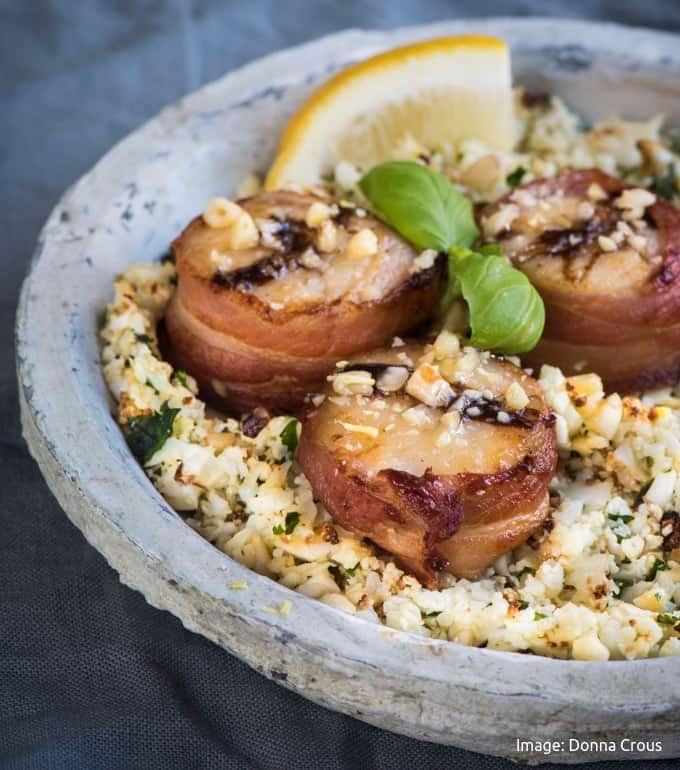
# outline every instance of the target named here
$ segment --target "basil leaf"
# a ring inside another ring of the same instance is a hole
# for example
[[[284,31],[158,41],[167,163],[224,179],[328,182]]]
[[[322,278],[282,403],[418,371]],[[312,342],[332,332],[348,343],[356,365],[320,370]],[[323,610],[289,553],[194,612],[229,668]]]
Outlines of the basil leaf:
[[[480,348],[501,351],[507,354],[521,353],[532,349],[540,339],[545,324],[545,311],[542,299],[523,273],[511,267],[505,258],[454,247],[450,251],[449,272],[456,277],[461,292],[469,307],[472,345]]]
[[[475,252],[468,250],[479,235],[474,219],[471,203],[445,177],[415,162],[395,161],[375,166],[359,181],[359,187],[381,217],[417,248],[449,252],[449,281],[441,301],[441,310],[445,311],[461,293],[468,305],[473,345],[510,354],[525,352],[536,345],[543,331],[545,312],[542,300],[525,275],[512,267],[502,256],[499,244],[490,244]],[[524,173],[520,166],[515,173],[519,184],[519,172]]]
[[[407,240],[420,250],[433,249],[439,252],[446,252],[453,244],[468,247],[474,243],[478,235],[470,201],[457,191],[445,176],[412,161],[392,161],[375,166],[359,181],[359,187],[381,217]]]
[[[177,408],[169,408],[167,401],[162,404],[159,412],[141,415],[131,418],[128,422],[125,433],[127,442],[135,457],[144,465],[150,460],[157,451],[161,449],[172,432],[172,428],[176,416],[181,410]]]
[[[291,419],[284,427],[280,434],[281,441],[287,448],[290,453],[294,454],[298,444],[298,434],[297,429],[298,423],[298,419]]]

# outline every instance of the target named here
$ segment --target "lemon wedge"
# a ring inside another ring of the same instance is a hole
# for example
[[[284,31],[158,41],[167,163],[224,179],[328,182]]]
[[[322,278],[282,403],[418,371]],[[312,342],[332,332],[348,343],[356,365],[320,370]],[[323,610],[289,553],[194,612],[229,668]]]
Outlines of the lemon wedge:
[[[432,150],[453,147],[463,139],[476,138],[493,150],[511,151],[515,136],[509,49],[505,42],[495,37],[465,35],[434,39],[390,50],[349,67],[332,77],[314,92],[290,120],[282,134],[277,155],[265,181],[266,189],[315,184],[341,160],[348,161],[365,170],[378,163],[394,158],[396,149],[411,141]]]

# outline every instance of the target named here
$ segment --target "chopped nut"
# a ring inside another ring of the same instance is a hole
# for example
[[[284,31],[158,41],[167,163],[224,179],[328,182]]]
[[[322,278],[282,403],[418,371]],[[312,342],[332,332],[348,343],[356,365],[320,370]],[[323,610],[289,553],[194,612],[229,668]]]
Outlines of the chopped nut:
[[[617,250],[617,244],[612,238],[605,236],[600,235],[598,238],[598,244],[601,250],[605,252],[612,252]]]
[[[461,182],[466,185],[475,189],[481,192],[492,188],[499,176],[500,172],[500,165],[498,160],[493,154],[487,154],[475,161],[464,169],[461,175]]]
[[[457,356],[460,352],[460,345],[459,338],[454,334],[449,331],[444,330],[438,335],[433,344],[433,351],[436,358],[441,359]]]
[[[247,212],[243,211],[241,215],[230,226],[228,236],[229,246],[235,250],[253,248],[259,243],[259,232],[251,216]]]
[[[316,269],[318,270],[322,268],[324,264],[319,256],[312,247],[308,247],[300,257],[299,261],[301,265],[309,269]]]
[[[214,228],[225,228],[231,226],[241,215],[244,211],[239,205],[228,199],[221,197],[216,197],[209,201],[203,213],[203,219],[208,226]]]
[[[235,438],[231,433],[209,433],[205,438],[205,443],[209,446],[219,451],[223,450],[234,445],[235,441]]]
[[[432,249],[426,249],[415,258],[409,270],[411,274],[412,274],[426,270],[430,268],[434,265],[437,255],[436,251]]]
[[[634,188],[625,190],[613,203],[617,208],[630,210],[643,209],[656,203],[656,195],[643,188]]]
[[[362,228],[351,237],[346,247],[345,253],[349,258],[358,259],[371,256],[377,253],[378,249],[378,240],[376,234],[371,230],[367,228]]]
[[[427,364],[421,364],[413,373],[409,379],[405,389],[407,393],[431,407],[444,406],[450,402],[454,394],[449,384],[441,375],[438,367]]]
[[[627,241],[632,248],[639,253],[643,254],[646,250],[647,243],[647,239],[640,235],[632,234],[627,236]]]
[[[319,229],[317,237],[317,246],[320,251],[327,253],[333,252],[337,246],[337,228],[331,220],[328,219],[323,221]]]
[[[460,425],[462,419],[461,412],[456,409],[450,409],[441,416],[440,421],[445,428],[450,431],[455,431]]]
[[[357,433],[365,435],[371,438],[377,438],[379,433],[378,429],[375,426],[359,425],[347,422],[339,421],[343,428],[349,432]]]
[[[409,373],[407,367],[395,366],[389,366],[384,371],[377,379],[376,385],[379,390],[387,392],[395,392],[401,389],[404,385],[409,377]]]
[[[370,372],[361,370],[341,372],[328,378],[332,381],[332,386],[335,393],[339,395],[371,395],[375,381]]]
[[[600,185],[596,183],[592,183],[588,188],[587,193],[589,199],[593,201],[600,201],[605,199],[608,197],[606,192],[604,190]]]
[[[484,232],[487,237],[494,237],[505,231],[510,229],[512,222],[520,216],[520,208],[515,204],[507,204],[502,206],[493,214],[487,219],[483,221],[483,226]]]
[[[617,229],[611,233],[609,237],[612,239],[617,246],[620,246],[623,242],[625,238],[625,234],[621,230]]]
[[[518,382],[513,382],[507,389],[505,392],[505,401],[510,410],[514,411],[518,411],[526,407],[529,402],[529,398],[524,389]]]
[[[313,228],[319,227],[322,223],[330,218],[331,214],[331,207],[319,201],[316,201],[309,206],[305,216],[305,221],[308,227]]]

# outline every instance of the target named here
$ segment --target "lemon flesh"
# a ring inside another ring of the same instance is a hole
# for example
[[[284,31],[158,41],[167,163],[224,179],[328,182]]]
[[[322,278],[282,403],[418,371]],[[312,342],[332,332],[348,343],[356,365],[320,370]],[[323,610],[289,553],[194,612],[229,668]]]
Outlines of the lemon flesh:
[[[493,150],[511,151],[515,137],[509,49],[503,40],[485,36],[460,36],[435,39],[391,50],[347,68],[330,79],[314,92],[291,119],[282,134],[277,155],[264,184],[272,190],[292,184],[311,185],[318,183],[339,160],[350,161],[365,170],[378,163],[394,158],[396,149],[411,139],[430,150],[452,147],[464,139],[476,138]]]

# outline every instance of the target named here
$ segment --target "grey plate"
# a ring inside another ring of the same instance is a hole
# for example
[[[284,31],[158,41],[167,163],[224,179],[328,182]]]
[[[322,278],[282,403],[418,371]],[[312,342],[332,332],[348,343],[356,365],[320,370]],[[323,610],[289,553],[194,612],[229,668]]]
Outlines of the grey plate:
[[[564,21],[498,19],[379,32],[349,31],[267,57],[227,76],[170,107],[114,148],[62,198],[44,227],[23,292],[17,320],[18,363],[24,435],[53,492],[73,522],[119,573],[124,583],[139,590],[152,605],[174,612],[186,626],[217,642],[266,675],[321,704],[391,730],[476,751],[535,761],[547,759],[541,751],[518,748],[517,739],[661,739],[665,756],[680,756],[680,658],[602,663],[563,661],[466,647],[423,638],[373,625],[301,596],[238,565],[194,533],[159,496],[131,456],[113,419],[100,370],[96,335],[97,317],[111,296],[113,277],[128,263],[158,257],[181,227],[214,194],[229,192],[248,171],[267,166],[282,123],[313,85],[337,68],[382,49],[420,38],[471,31],[500,34],[512,45],[515,79],[533,88],[555,91],[592,118],[617,112],[641,118],[662,110],[680,126],[680,40],[672,35],[608,25]],[[552,761],[643,756],[624,744],[611,751],[554,754]],[[292,600],[293,611],[285,617],[265,612],[265,607]],[[247,581],[248,590],[230,589],[235,581]]]

